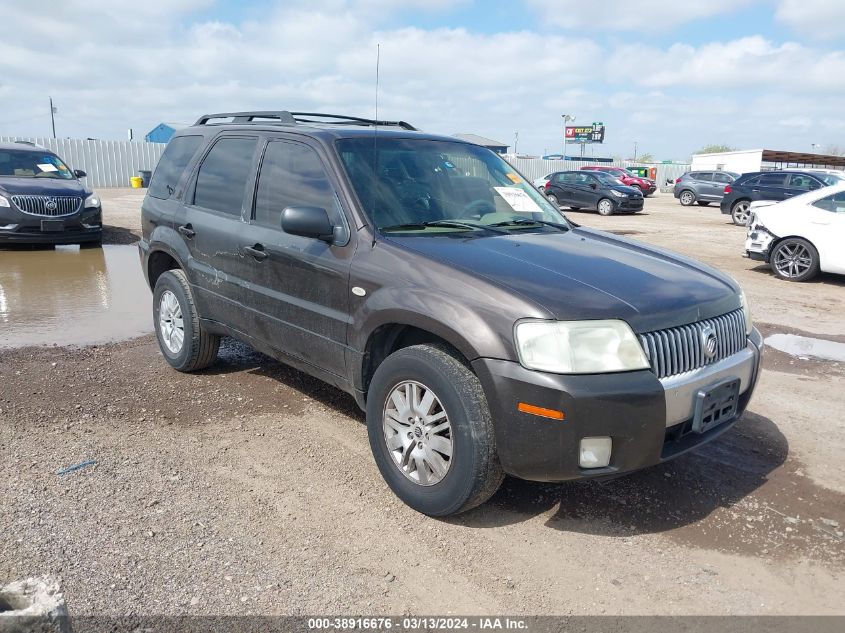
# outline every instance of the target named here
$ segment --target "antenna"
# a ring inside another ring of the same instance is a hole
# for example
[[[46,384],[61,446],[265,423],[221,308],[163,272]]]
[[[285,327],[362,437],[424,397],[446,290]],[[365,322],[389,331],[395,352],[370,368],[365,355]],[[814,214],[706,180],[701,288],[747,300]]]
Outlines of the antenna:
[[[373,224],[372,245],[375,246],[377,229],[375,218],[376,217],[375,206],[377,198],[376,190],[378,185],[378,166],[379,162],[377,149],[378,121],[379,72],[380,68],[380,43],[377,43],[376,77],[375,86],[375,109],[373,159],[372,175],[373,179],[371,207],[373,219]]]

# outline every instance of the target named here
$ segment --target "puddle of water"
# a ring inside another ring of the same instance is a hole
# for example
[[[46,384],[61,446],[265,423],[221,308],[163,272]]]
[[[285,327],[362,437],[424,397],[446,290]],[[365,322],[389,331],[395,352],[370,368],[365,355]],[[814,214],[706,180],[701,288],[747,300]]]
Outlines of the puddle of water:
[[[785,353],[798,357],[811,357],[830,361],[845,362],[845,343],[790,334],[777,333],[766,337],[764,341],[766,345]]]
[[[101,248],[83,249],[76,247],[59,247],[54,250],[15,251],[0,251],[0,349],[36,345],[89,345],[123,340],[152,332],[151,293],[145,283],[139,262],[137,246],[105,246]]]

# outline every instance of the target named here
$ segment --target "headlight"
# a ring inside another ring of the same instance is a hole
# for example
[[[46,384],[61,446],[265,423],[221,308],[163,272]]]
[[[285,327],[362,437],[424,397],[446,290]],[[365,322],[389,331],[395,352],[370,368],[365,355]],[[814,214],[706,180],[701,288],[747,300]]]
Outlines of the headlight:
[[[749,307],[746,296],[744,291],[740,290],[740,300],[744,318],[745,322],[746,335],[750,335],[753,328],[753,324]]]
[[[611,190],[610,193],[615,196],[621,198],[627,197],[627,194],[625,194],[615,190]]]
[[[627,323],[620,320],[596,320],[592,321],[527,321],[518,323],[515,329],[516,344],[521,364],[528,369],[566,374],[580,374],[614,372],[649,368],[649,364],[641,346]]]
[[[93,193],[85,199],[84,208],[95,208],[100,206],[100,198],[95,194]]]
[[[0,207],[10,208],[10,203],[8,199],[2,196],[0,196]]]

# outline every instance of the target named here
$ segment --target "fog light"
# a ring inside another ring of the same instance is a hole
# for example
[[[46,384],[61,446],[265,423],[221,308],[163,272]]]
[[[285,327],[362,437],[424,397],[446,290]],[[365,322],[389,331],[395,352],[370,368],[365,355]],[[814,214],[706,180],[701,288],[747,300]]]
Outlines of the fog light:
[[[583,468],[600,468],[609,466],[612,448],[612,439],[609,437],[589,437],[581,439],[580,446],[579,465]]]

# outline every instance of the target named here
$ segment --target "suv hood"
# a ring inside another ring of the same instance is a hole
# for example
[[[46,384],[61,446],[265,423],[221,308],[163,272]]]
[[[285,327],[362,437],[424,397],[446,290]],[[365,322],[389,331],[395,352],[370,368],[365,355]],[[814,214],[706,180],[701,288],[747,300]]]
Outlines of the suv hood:
[[[17,195],[84,196],[89,193],[82,183],[75,179],[64,180],[40,178],[0,177],[0,190],[10,196]]]
[[[608,188],[630,195],[641,196],[641,190],[635,187],[626,185],[612,185]]]
[[[529,233],[490,237],[402,237],[390,236],[390,241],[428,257],[449,264],[499,286],[504,286],[544,307],[552,318],[563,320],[620,318],[626,320],[635,331],[642,332],[676,326],[719,315],[740,307],[738,288],[729,277],[705,265],[684,257],[596,231],[578,228],[565,233]]]

